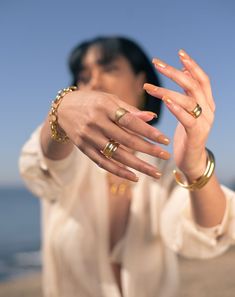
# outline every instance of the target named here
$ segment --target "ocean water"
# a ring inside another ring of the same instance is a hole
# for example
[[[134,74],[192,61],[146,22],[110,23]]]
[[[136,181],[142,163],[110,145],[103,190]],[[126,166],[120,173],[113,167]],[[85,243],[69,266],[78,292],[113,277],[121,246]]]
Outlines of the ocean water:
[[[40,205],[39,200],[24,188],[0,188],[0,281],[3,281],[7,279],[14,278],[21,275],[40,270],[41,268],[40,241]]]

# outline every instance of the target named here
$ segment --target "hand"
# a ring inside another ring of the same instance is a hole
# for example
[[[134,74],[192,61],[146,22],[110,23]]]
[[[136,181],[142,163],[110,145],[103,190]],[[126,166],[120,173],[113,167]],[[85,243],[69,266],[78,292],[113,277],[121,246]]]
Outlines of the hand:
[[[85,91],[79,90],[67,94],[61,103],[58,109],[58,118],[59,124],[69,137],[72,142],[85,154],[99,166],[116,175],[134,181],[139,180],[133,172],[126,168],[126,166],[144,173],[155,178],[159,178],[161,174],[156,167],[136,157],[133,151],[139,151],[165,160],[169,158],[170,154],[158,145],[149,142],[149,140],[163,144],[169,144],[169,139],[156,129],[145,122],[153,119],[153,113],[138,110],[138,109],[127,104],[116,96],[108,93],[93,91]],[[112,159],[107,159],[101,152],[111,138],[121,144],[113,154]],[[115,112],[120,107],[124,108],[129,111],[120,119],[119,124],[115,123]]]
[[[207,139],[213,123],[214,117],[215,105],[212,94],[210,82],[209,78],[193,59],[184,51],[180,49],[179,54],[180,60],[184,67],[182,71],[170,66],[158,59],[153,59],[153,62],[159,72],[171,79],[175,82],[183,89],[185,94],[182,94],[168,89],[162,88],[148,84],[144,84],[144,89],[150,94],[163,100],[167,107],[178,120],[178,124],[174,136],[174,157],[177,167],[190,179],[194,180],[204,173],[206,164],[206,154],[205,147]],[[188,112],[193,111],[198,102],[202,109],[202,114],[197,118],[195,118]]]

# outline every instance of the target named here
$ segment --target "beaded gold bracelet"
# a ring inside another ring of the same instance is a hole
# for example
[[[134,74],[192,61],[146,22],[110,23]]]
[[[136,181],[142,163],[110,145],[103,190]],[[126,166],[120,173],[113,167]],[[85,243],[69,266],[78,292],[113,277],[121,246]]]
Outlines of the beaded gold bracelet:
[[[206,169],[203,175],[194,181],[190,184],[188,184],[184,183],[183,178],[181,173],[176,171],[176,170],[173,171],[175,178],[176,182],[182,187],[191,191],[194,191],[200,189],[205,186],[210,179],[213,174],[215,167],[215,159],[213,154],[210,150],[206,148],[207,154],[207,162]]]
[[[65,143],[69,141],[69,138],[66,134],[64,130],[60,127],[59,128],[58,119],[58,108],[64,96],[70,92],[77,90],[77,87],[75,86],[70,86],[70,87],[62,89],[58,92],[56,97],[55,100],[52,101],[51,109],[49,113],[49,121],[51,132],[51,138],[56,141],[60,143]]]

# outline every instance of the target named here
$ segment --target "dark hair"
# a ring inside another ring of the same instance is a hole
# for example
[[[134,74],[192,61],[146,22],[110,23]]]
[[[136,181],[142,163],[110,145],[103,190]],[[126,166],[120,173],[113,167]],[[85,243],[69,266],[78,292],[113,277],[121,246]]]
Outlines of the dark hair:
[[[129,62],[135,74],[137,74],[141,72],[145,73],[147,82],[155,85],[160,86],[160,81],[156,73],[152,64],[149,60],[144,52],[139,45],[135,42],[127,38],[123,37],[99,37],[84,42],[75,47],[71,53],[69,59],[69,67],[73,77],[73,81],[72,83],[76,85],[78,80],[79,74],[82,69],[82,65],[83,59],[87,52],[90,47],[94,46],[98,47],[101,53],[103,62],[108,63],[115,59],[116,57],[121,56],[125,57]],[[153,111],[158,114],[158,118],[154,119],[148,123],[153,124],[157,122],[160,116],[162,100],[157,99],[146,93],[144,93],[145,99],[143,110]]]

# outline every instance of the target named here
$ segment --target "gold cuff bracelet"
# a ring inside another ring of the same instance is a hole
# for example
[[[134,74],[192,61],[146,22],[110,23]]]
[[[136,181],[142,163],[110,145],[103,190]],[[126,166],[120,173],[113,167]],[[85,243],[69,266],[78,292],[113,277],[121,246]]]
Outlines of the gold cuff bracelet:
[[[175,178],[176,182],[182,187],[191,191],[199,190],[200,189],[205,186],[210,179],[213,174],[215,167],[215,159],[213,154],[210,150],[206,148],[207,154],[207,162],[206,169],[203,175],[198,178],[190,184],[183,183],[185,178],[183,178],[181,173],[175,170],[173,171]]]

